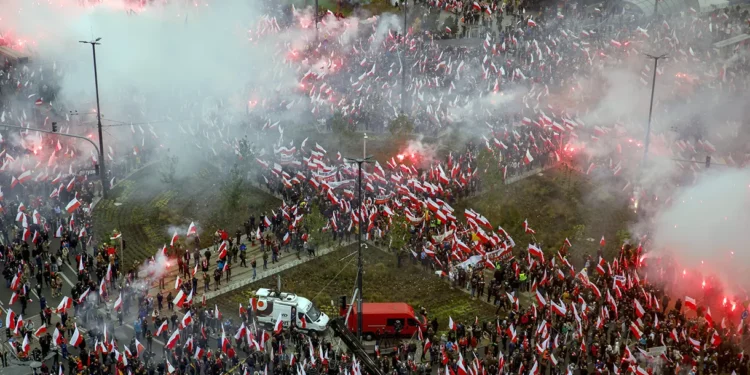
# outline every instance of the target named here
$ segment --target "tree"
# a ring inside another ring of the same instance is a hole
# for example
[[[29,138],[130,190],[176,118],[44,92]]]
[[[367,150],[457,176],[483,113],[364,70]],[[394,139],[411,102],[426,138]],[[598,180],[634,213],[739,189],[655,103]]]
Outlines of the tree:
[[[402,137],[408,135],[412,133],[414,129],[414,123],[405,115],[401,114],[389,123],[389,130],[393,136]]]
[[[235,163],[230,170],[226,178],[221,181],[220,192],[222,204],[222,208],[225,210],[235,210],[240,201],[240,199],[244,190],[245,180],[237,163]]]
[[[303,225],[308,228],[309,234],[309,239],[308,241],[313,248],[317,248],[322,244],[326,243],[329,236],[321,232],[321,229],[326,226],[328,220],[323,216],[317,203],[313,203],[310,208],[310,212],[303,217]]]
[[[167,155],[162,161],[159,171],[161,177],[161,181],[166,184],[172,184],[175,180],[176,168],[178,161],[178,157],[175,155]]]
[[[409,230],[409,224],[406,219],[404,215],[394,215],[393,218],[389,233],[390,239],[389,247],[397,252],[401,251],[407,243],[410,235]]]
[[[330,124],[330,128],[333,134],[333,135],[337,137],[339,143],[353,135],[352,129],[350,128],[348,123],[343,116],[341,112],[337,111],[329,120]]]

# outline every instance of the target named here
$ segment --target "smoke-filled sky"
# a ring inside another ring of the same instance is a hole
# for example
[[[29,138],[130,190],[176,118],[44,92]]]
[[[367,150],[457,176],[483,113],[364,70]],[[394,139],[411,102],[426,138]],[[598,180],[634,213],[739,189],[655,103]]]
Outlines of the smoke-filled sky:
[[[153,5],[133,11],[123,8],[123,2],[105,2],[97,6],[81,7],[78,1],[64,1],[37,4],[18,1],[5,2],[0,10],[0,19],[12,33],[29,41],[31,49],[45,61],[47,68],[52,64],[65,72],[59,99],[68,110],[91,111],[94,107],[94,79],[91,47],[78,41],[102,38],[96,52],[102,113],[110,120],[137,123],[162,120],[169,115],[173,120],[200,116],[219,103],[228,111],[245,111],[250,87],[264,96],[296,84],[297,78],[293,71],[279,62],[279,46],[294,36],[280,35],[252,40],[249,30],[257,30],[264,14],[257,1],[234,1],[204,3]],[[184,126],[193,125],[185,120]]]

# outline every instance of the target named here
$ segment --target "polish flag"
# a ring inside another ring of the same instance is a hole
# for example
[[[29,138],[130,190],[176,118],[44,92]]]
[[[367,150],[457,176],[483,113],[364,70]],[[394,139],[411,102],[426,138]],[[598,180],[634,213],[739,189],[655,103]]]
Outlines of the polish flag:
[[[78,303],[79,304],[83,304],[88,296],[88,295],[90,292],[90,288],[88,288],[79,296]]]
[[[175,231],[171,239],[170,244],[171,247],[174,247],[176,242],[177,242],[179,237],[177,232]]]
[[[636,325],[635,322],[631,322],[630,329],[630,330],[636,338],[638,340],[640,340],[642,333]]]
[[[114,308],[113,306],[114,311],[119,311],[122,307],[122,294],[121,291],[117,299],[114,304]]]
[[[194,223],[195,222],[191,222],[188,228],[186,236],[195,235],[197,234],[197,229]]]
[[[77,347],[83,342],[83,338],[80,333],[76,325],[74,332],[69,341],[69,344],[75,347]]]
[[[164,321],[163,321],[159,328],[157,330],[155,334],[156,338],[157,337],[161,336],[162,333],[167,331],[168,329],[168,321],[166,320]]]
[[[72,299],[66,296],[63,297],[63,298],[56,309],[56,312],[59,313],[63,312],[68,309],[72,307]]]
[[[449,316],[449,320],[448,325],[449,330],[455,331],[457,330],[457,326],[456,325],[452,319],[453,318]]]
[[[603,235],[600,241],[600,246],[603,247],[606,245],[605,237]]]
[[[716,347],[720,345],[722,341],[718,331],[714,330],[710,340],[710,344],[714,347]]]
[[[46,324],[43,324],[42,326],[37,329],[34,333],[34,334],[36,337],[40,337],[45,334],[47,333],[47,328]]]
[[[195,353],[194,357],[195,359],[199,359],[203,357],[205,350],[199,347],[197,347]]]
[[[635,312],[638,318],[642,318],[645,314],[645,310],[636,298],[634,301]]]
[[[186,296],[183,291],[184,290],[179,290],[178,294],[177,295],[173,301],[173,304],[177,306],[182,307],[182,305],[185,301],[186,300]]]
[[[675,328],[673,328],[670,332],[670,338],[674,341],[678,343],[679,343],[679,336]]]
[[[146,348],[136,339],[135,338],[137,356],[140,356],[145,350]]]
[[[526,153],[523,159],[525,165],[527,165],[534,161],[534,159],[530,153],[529,149],[527,149]]]
[[[302,315],[300,318],[300,327],[303,329],[307,329],[307,324],[305,315]]]
[[[183,329],[185,328],[192,323],[192,315],[190,311],[188,311],[184,316],[181,322],[181,326]]]
[[[710,327],[714,327],[714,323],[711,314],[710,307],[707,307],[707,309],[705,313],[704,312],[704,317]]]
[[[283,323],[281,315],[281,313],[278,317],[276,322],[274,326],[274,333],[275,335],[279,335],[282,332],[283,328]]]
[[[214,317],[219,320],[223,319],[222,318],[222,315],[218,308],[218,307],[215,303]]]
[[[693,310],[697,310],[696,300],[688,296],[686,296],[684,301],[685,303],[685,307]]]
[[[540,262],[544,262],[544,256],[542,250],[538,247],[534,245],[530,244],[528,246],[528,252],[533,256],[534,256],[542,261]]]
[[[7,310],[5,326],[11,330],[15,329],[15,314],[10,308]]]
[[[694,351],[699,352],[700,350],[700,341],[696,340],[691,337],[688,337],[688,340],[691,345],[692,346],[693,346]]]
[[[230,346],[230,342],[228,338],[226,336],[223,326],[222,327],[221,346],[223,352],[226,352]]]
[[[53,334],[53,343],[56,347],[57,346],[61,345],[64,341],[64,340],[58,328],[55,328],[55,330]]]
[[[76,199],[77,198],[73,198],[66,206],[66,208],[65,208],[67,212],[72,213],[78,209],[81,206],[81,202]]]
[[[528,225],[528,221],[526,218],[523,223],[523,228],[525,233],[530,234],[535,234],[535,231]]]
[[[177,290],[180,288],[181,282],[181,277],[178,275],[175,281],[175,285],[174,289]]]
[[[166,345],[167,348],[169,349],[173,349],[177,343],[180,337],[179,330],[175,330],[169,339]]]
[[[551,304],[552,310],[560,316],[565,317],[567,310],[563,302],[559,305],[558,305],[552,301]]]
[[[536,291],[536,299],[540,307],[544,307],[545,306],[547,302],[546,300],[541,294],[538,288]]]
[[[536,27],[537,25],[538,24],[534,21],[530,19],[529,19],[527,23],[528,26],[531,27]]]
[[[15,324],[14,333],[16,335],[18,335],[20,330],[24,325],[24,323],[22,315],[20,315]]]
[[[22,344],[22,348],[25,353],[28,353],[30,349],[30,345],[28,339],[28,335],[24,335],[24,339]]]

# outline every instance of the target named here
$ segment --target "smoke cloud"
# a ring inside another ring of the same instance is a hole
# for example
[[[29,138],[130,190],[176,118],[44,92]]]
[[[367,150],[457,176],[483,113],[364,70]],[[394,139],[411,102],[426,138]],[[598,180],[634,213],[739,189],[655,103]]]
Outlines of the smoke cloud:
[[[655,217],[651,228],[653,247],[657,254],[673,254],[682,267],[703,273],[704,277],[715,274],[728,288],[736,292],[739,285],[747,285],[750,279],[746,271],[746,265],[750,260],[750,253],[743,250],[747,247],[746,236],[750,219],[750,172],[746,170],[727,170],[704,174],[696,185],[681,190],[672,200],[671,205]]]

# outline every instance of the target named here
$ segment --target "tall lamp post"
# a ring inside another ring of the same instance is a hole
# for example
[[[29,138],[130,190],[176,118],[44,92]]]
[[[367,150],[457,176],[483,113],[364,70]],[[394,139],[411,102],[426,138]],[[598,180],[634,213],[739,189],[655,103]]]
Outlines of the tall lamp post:
[[[368,156],[363,158],[345,158],[345,163],[358,163],[358,198],[359,220],[358,243],[358,259],[357,282],[358,295],[357,304],[357,337],[360,342],[362,341],[363,313],[362,307],[363,283],[363,275],[362,252],[363,228],[365,228],[364,219],[362,208],[363,199],[362,194],[362,167],[364,163],[371,163],[372,156]]]
[[[108,187],[106,184],[106,175],[105,160],[103,154],[103,139],[101,117],[100,104],[98,86],[97,59],[96,61],[96,46],[101,44],[99,42],[102,38],[97,38],[92,41],[78,41],[81,43],[86,44],[90,44],[92,48],[95,84],[97,111],[97,121],[99,141],[99,158],[100,174],[102,186],[102,193],[104,198],[107,198]]]
[[[401,84],[402,84],[401,91],[401,113],[405,115],[406,89],[406,67],[407,69],[406,58],[407,51],[406,42],[406,37],[408,33],[407,26],[407,6],[408,0],[403,0],[403,16],[404,20],[402,40],[403,46],[403,56]]]
[[[657,69],[659,60],[668,57],[664,54],[657,56],[648,54],[644,54],[649,58],[654,60],[653,74],[652,81],[652,87],[650,99],[650,104],[648,118],[647,130],[645,138],[644,147],[644,154],[642,162],[642,168],[645,167],[646,162],[649,148],[650,140],[650,133],[652,120],[652,116],[654,100],[655,88],[657,73]]]

